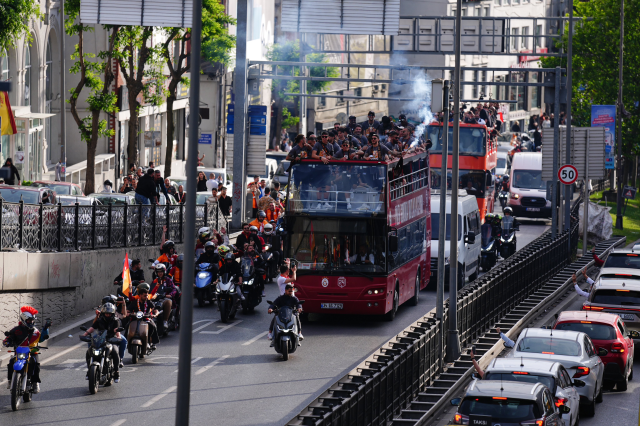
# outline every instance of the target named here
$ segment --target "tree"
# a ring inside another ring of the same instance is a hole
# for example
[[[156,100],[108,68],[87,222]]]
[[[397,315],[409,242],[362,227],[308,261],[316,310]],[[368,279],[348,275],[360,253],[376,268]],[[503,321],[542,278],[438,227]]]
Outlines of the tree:
[[[107,121],[100,118],[101,112],[114,113],[118,111],[117,104],[117,96],[109,89],[115,78],[112,70],[111,63],[120,27],[103,26],[109,35],[109,42],[108,49],[97,54],[88,53],[84,52],[84,37],[86,32],[92,32],[94,28],[79,22],[80,6],[80,0],[66,0],[65,9],[67,16],[64,21],[67,34],[78,36],[78,42],[70,59],[77,61],[71,66],[70,71],[75,74],[80,74],[80,80],[75,88],[71,89],[69,103],[71,107],[71,113],[79,129],[81,138],[87,145],[87,169],[86,174],[85,193],[95,192],[95,159],[98,137],[110,136],[114,135],[114,129],[107,129]],[[90,91],[87,100],[89,115],[81,118],[78,108],[78,99],[85,87]]]
[[[293,117],[284,106],[285,102],[292,100],[292,97],[286,97],[284,93],[298,93],[300,89],[298,80],[273,80],[272,87],[272,94],[277,111],[276,115],[275,136],[279,139],[283,126],[283,122],[286,118],[284,125],[296,125],[299,121],[299,117]],[[299,61],[300,55],[300,49],[299,40],[294,41],[289,41],[283,44],[273,44],[269,49],[266,56],[270,61],[285,61],[294,62]],[[307,93],[316,93],[325,89],[332,83],[325,81],[307,81]],[[284,66],[278,66],[278,74],[299,76],[301,67]],[[310,54],[305,57],[306,62],[327,63],[329,58],[324,54]],[[309,76],[321,77],[325,77],[325,67],[309,67]],[[327,77],[339,77],[340,73],[339,68],[327,68]]]
[[[0,52],[15,46],[15,41],[24,36],[29,43],[32,41],[32,35],[29,30],[30,19],[36,17],[41,17],[39,0],[1,0],[0,5]]]
[[[572,124],[580,126],[590,126],[591,105],[613,105],[617,104],[618,88],[620,21],[620,0],[593,0],[587,3],[579,2],[574,3],[577,10],[576,16],[592,17],[592,20],[576,24],[573,41],[572,88],[573,101],[572,108]],[[623,155],[629,159],[633,155],[640,153],[640,143],[636,136],[640,130],[640,109],[637,102],[640,98],[640,85],[634,84],[640,79],[640,39],[637,35],[640,30],[640,0],[625,0],[624,70],[623,105],[631,115],[623,121]],[[566,66],[566,58],[544,58],[541,62],[544,67]],[[565,29],[565,36],[558,42],[558,46],[566,49],[568,38],[568,25]],[[625,161],[625,177],[631,169],[631,161]]]
[[[187,59],[189,54],[186,49],[186,45],[190,38],[191,33],[190,29],[178,28],[163,28],[166,38],[161,47],[161,54],[169,71],[169,83],[166,90],[167,112],[167,141],[164,174],[166,178],[171,175],[172,168],[173,138],[175,127],[173,116],[173,105],[177,98],[177,88],[180,83],[188,85],[190,80],[184,76],[190,69],[190,63]],[[235,19],[225,14],[225,6],[214,0],[203,0],[202,39],[202,51],[205,58],[210,61],[226,64],[230,61],[229,51],[235,46],[235,37],[229,35],[227,25],[235,25]]]

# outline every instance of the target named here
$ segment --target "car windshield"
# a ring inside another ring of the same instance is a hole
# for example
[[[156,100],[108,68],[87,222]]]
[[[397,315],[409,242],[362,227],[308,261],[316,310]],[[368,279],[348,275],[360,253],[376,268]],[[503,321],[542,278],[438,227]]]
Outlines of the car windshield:
[[[506,162],[506,158],[497,158],[497,163],[496,167],[499,169],[503,169],[505,168],[507,163]]]
[[[362,219],[358,220],[327,218],[315,218],[292,216],[287,221],[289,243],[285,247],[286,252],[285,257],[293,258],[298,261],[298,273],[302,275],[311,271],[320,271],[324,274],[356,275],[366,273],[384,273],[386,263],[386,243],[385,232],[386,224],[384,220],[376,219]]]
[[[497,373],[491,372],[487,372],[484,377],[484,380],[491,380],[495,381],[499,380],[508,381],[524,382],[529,383],[542,383],[550,389],[555,393],[555,379],[551,376],[541,375],[524,372]]]
[[[196,204],[198,205],[202,205],[207,203],[207,199],[212,196],[210,193],[197,193],[196,196]]]
[[[187,181],[186,179],[180,178],[173,178],[169,177],[170,181],[176,185],[176,190],[178,186],[182,185],[184,191],[187,191],[187,185],[188,187]]]
[[[435,231],[440,229],[440,213],[431,213],[431,226],[433,231],[432,234],[432,240],[439,240],[439,231]],[[446,216],[446,241],[451,241],[451,215],[449,212]],[[458,242],[461,238],[462,234],[462,220],[460,215],[458,215]]]
[[[128,197],[123,195],[124,196],[102,196],[98,195],[96,196],[92,196],[92,198],[95,198],[99,200],[102,204],[106,205],[110,204],[117,205],[126,205]]]
[[[616,289],[602,289],[596,290],[591,302],[593,303],[611,305],[619,305],[640,306],[640,291]]]
[[[290,202],[286,212],[319,212],[323,215],[356,216],[369,216],[385,212],[384,196],[386,184],[386,167],[379,165],[333,164],[314,163],[295,164],[291,170]]]
[[[546,182],[542,180],[542,174],[541,170],[513,170],[513,176],[512,187],[516,188],[529,189],[546,189]]]
[[[490,416],[493,423],[499,422],[518,423],[522,421],[540,418],[542,414],[535,401],[515,399],[516,398],[495,399],[488,397],[471,397],[463,400],[459,408],[459,413],[467,416],[472,415],[481,415]]]
[[[536,353],[552,355],[579,356],[581,355],[581,347],[579,343],[574,340],[570,340],[558,338],[554,338],[553,336],[547,337],[525,337],[518,343],[517,352]]]
[[[39,204],[39,192],[34,190],[30,191],[10,188],[1,188],[0,191],[3,201],[10,202],[18,202],[22,199],[23,202],[27,204]]]
[[[57,195],[70,195],[70,191],[71,185],[64,185],[49,183],[39,183],[37,182],[32,184],[32,186],[37,187],[47,187],[55,191]]]
[[[58,197],[57,199],[59,203],[60,203],[64,206],[76,205],[76,201],[79,205],[91,205],[91,200],[87,198],[73,197]]]
[[[603,267],[606,268],[627,268],[640,269],[640,255],[636,254],[614,253],[610,253]]]
[[[575,322],[565,322],[556,325],[555,329],[562,330],[569,330],[583,332],[587,334],[592,340],[613,340],[617,338],[616,332],[614,327],[610,325],[595,323],[588,321],[588,315],[585,316],[585,321]]]
[[[460,127],[459,139],[460,155],[467,155],[484,156],[486,152],[486,133],[484,128],[474,127],[464,127]],[[443,127],[430,125],[427,128],[428,138],[434,143],[429,153],[442,153],[443,139]],[[448,144],[448,153],[451,154],[453,150],[453,127],[449,127]]]
[[[485,192],[485,175],[484,171],[478,170],[459,170],[459,188],[467,190],[467,194],[483,197]],[[431,180],[431,188],[436,189],[441,189],[441,169],[430,168]],[[447,190],[451,190],[452,170],[447,170]]]

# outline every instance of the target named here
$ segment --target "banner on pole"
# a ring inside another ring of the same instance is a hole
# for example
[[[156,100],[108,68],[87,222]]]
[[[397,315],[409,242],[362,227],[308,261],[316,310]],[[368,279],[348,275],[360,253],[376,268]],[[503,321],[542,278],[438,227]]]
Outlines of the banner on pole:
[[[591,127],[605,127],[605,169],[615,169],[615,141],[616,111],[616,105],[592,105],[591,114]]]

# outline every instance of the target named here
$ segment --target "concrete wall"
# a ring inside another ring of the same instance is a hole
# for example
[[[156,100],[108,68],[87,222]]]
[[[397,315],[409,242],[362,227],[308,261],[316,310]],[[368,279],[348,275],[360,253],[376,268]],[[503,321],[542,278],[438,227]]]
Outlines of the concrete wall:
[[[52,317],[54,326],[99,304],[103,296],[114,293],[116,288],[112,283],[116,275],[122,270],[125,253],[128,253],[130,259],[140,259],[145,269],[145,278],[151,278],[151,272],[146,269],[149,265],[148,259],[157,258],[159,254],[158,246],[125,248],[69,253],[46,253],[0,252],[0,330],[6,330],[16,324],[19,307],[28,303],[40,311],[40,318]],[[177,246],[178,251],[182,251],[182,245]]]

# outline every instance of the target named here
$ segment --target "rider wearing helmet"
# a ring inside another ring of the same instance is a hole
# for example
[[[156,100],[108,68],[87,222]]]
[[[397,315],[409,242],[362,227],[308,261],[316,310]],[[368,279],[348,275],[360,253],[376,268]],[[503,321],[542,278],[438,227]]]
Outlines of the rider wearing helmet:
[[[216,251],[216,247],[214,243],[209,240],[205,245],[205,252],[199,256],[196,263],[198,264],[207,263],[211,264],[212,266],[215,265],[215,269],[217,269],[220,257]]]
[[[169,274],[172,278],[175,285],[180,286],[182,282],[183,268],[184,254],[179,254],[176,260],[175,265],[170,269]]]
[[[103,186],[101,193],[112,193],[114,192],[112,188],[113,188],[113,185],[111,181],[107,179],[107,180],[104,181]]]
[[[280,260],[282,257],[283,244],[280,236],[276,235],[274,231],[274,227],[271,223],[267,223],[264,227],[264,230],[261,237],[265,244],[271,245],[271,251],[276,267],[280,264]]]
[[[507,217],[513,217],[513,226],[516,230],[518,229],[520,224],[514,216],[513,213],[513,209],[510,207],[508,206],[503,209],[504,216]]]
[[[161,247],[161,254],[159,258],[152,264],[152,268],[155,268],[158,264],[162,263],[170,267],[174,265],[177,258],[177,255],[175,249],[175,243],[171,240],[166,240]]]
[[[84,333],[84,336],[90,335],[94,331],[107,331],[107,340],[115,337],[119,339],[123,337],[117,329],[121,327],[121,323],[116,314],[116,307],[112,302],[103,303],[100,315],[94,319],[92,326]],[[115,373],[114,378],[115,383],[118,383],[120,378],[119,372],[119,368],[124,366],[120,357],[120,355],[117,350],[112,350],[111,355],[113,359]],[[87,368],[90,365],[91,357],[90,349],[88,349],[86,354]],[[88,373],[86,377],[88,380]]]
[[[263,210],[259,210],[257,217],[254,220],[249,223],[250,226],[254,226],[258,229],[259,233],[263,231],[263,227],[268,223],[266,219],[266,214]]]
[[[508,193],[510,186],[509,181],[509,177],[508,175],[504,175],[502,178],[502,181],[500,185],[500,190],[503,191],[507,191]]]
[[[49,338],[49,328],[51,324],[50,319],[47,319],[41,333],[35,326],[38,311],[34,308],[30,306],[24,306],[19,309],[21,311],[19,324],[6,333],[6,337],[3,341],[3,345],[9,347],[25,346],[33,348],[39,346],[37,345]],[[33,393],[38,393],[40,389],[39,385],[41,382],[39,374],[40,372],[40,365],[38,359],[38,355],[32,352],[30,359],[30,367],[28,371],[31,376],[31,382],[36,384],[33,389]],[[15,359],[13,357],[7,365],[8,371],[8,382],[7,389],[11,388],[13,369]]]
[[[168,319],[170,318],[173,301],[178,302],[179,292],[172,279],[166,275],[166,266],[161,263],[157,265],[155,270],[157,278],[153,282],[154,286],[151,291],[151,298],[154,299],[158,291],[161,287],[165,287],[164,289],[165,297],[162,301],[163,317],[163,327],[166,331],[168,327]]]
[[[247,223],[243,223],[242,226],[243,232],[237,237],[236,241],[236,245],[239,250],[238,256],[240,256],[244,253],[242,251],[245,244],[253,241],[259,253],[263,248],[263,243],[257,234],[252,233],[250,230],[251,225]]]
[[[242,275],[241,268],[239,263],[235,261],[235,257],[233,253],[230,252],[225,255],[223,264],[219,272],[220,275],[227,274],[230,276],[235,276],[240,284],[242,283]]]
[[[157,325],[153,319],[158,315],[158,311],[155,306],[155,305],[149,298],[150,286],[146,283],[142,283],[137,286],[137,297],[130,299],[129,303],[126,308],[125,314],[135,315],[137,312],[141,312],[145,315],[149,315],[150,317],[147,321],[149,328],[149,334],[152,343],[151,347],[155,350],[155,346],[159,341]]]

